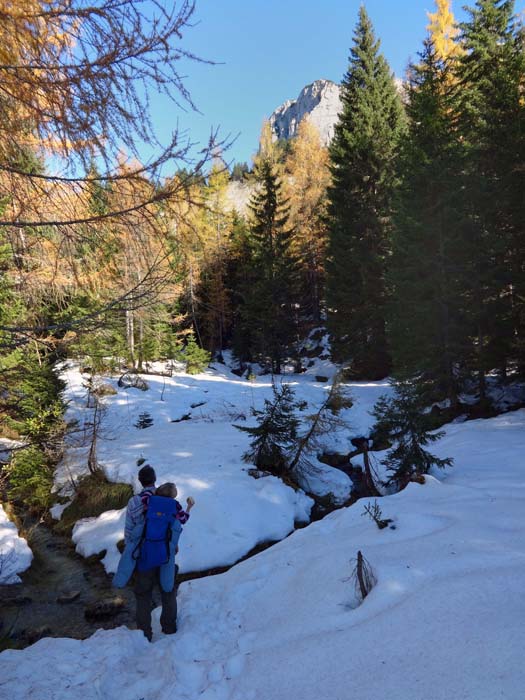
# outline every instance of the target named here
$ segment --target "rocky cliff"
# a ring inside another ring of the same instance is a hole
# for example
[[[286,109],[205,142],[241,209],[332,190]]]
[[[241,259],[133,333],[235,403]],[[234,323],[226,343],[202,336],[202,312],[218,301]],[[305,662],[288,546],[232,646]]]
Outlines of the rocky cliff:
[[[306,118],[318,128],[323,145],[327,146],[334,134],[334,126],[341,108],[340,93],[340,86],[330,80],[318,80],[303,88],[296,100],[289,100],[276,109],[270,117],[270,123],[276,139],[288,139],[295,136],[300,122]]]

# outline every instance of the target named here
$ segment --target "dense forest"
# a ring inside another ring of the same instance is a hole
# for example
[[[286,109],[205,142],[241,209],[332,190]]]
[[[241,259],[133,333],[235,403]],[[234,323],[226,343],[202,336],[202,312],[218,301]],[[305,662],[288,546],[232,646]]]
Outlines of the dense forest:
[[[333,356],[349,379],[375,379],[390,376],[413,383],[424,406],[443,401],[454,415],[465,392],[475,396],[481,414],[490,410],[487,377],[503,383],[525,376],[525,32],[511,0],[476,0],[463,23],[456,24],[448,0],[438,0],[423,47],[401,81],[395,81],[365,9],[360,10],[342,86],[343,107],[331,146],[323,148],[315,128],[305,120],[291,142],[274,141],[269,124],[264,125],[253,166],[228,164],[228,147],[215,135],[197,159],[178,133],[151,163],[139,162],[138,141],[159,145],[148,118],[147,96],[139,85],[153,80],[154,89],[172,91],[172,100],[192,101],[176,68],[179,58],[199,59],[166,46],[190,23],[194,3],[186,2],[157,24],[135,10],[132,1],[104,0],[98,9],[75,8],[77,3],[26,0],[0,4],[0,430],[1,436],[28,440],[8,469],[12,494],[45,504],[64,429],[55,362],[75,357],[95,371],[126,367],[145,372],[149,361],[176,358],[196,372],[229,348],[247,375],[253,366],[272,374],[302,370],[301,342],[315,329],[328,328]],[[227,196],[231,181],[244,183],[252,195],[247,210],[235,210]]]

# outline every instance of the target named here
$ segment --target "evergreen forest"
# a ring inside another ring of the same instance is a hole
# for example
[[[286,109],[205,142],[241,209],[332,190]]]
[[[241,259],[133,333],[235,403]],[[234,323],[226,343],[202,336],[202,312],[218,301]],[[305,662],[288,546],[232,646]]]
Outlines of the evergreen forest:
[[[191,374],[232,352],[239,375],[300,373],[306,369],[305,338],[328,331],[332,358],[340,365],[343,379],[374,380],[390,377],[407,387],[418,406],[440,405],[449,420],[464,411],[463,396],[470,395],[470,415],[487,416],[493,412],[488,382],[501,386],[525,377],[525,28],[512,0],[475,0],[462,23],[456,23],[449,0],[439,0],[429,18],[426,40],[402,77],[394,78],[364,5],[360,8],[341,85],[342,110],[330,146],[323,147],[315,126],[303,119],[294,140],[277,140],[265,122],[253,164],[228,162],[228,144],[215,132],[196,158],[189,143],[177,132],[161,147],[148,115],[148,86],[192,107],[192,99],[177,68],[179,59],[200,60],[169,43],[192,23],[193,2],[184,2],[157,23],[135,9],[131,0],[116,4],[108,0],[95,7],[49,0],[1,3],[0,130],[0,435],[25,442],[1,477],[10,494],[38,507],[48,507],[54,466],[60,458],[65,429],[56,363],[72,358],[93,372],[148,372],[153,361],[180,361]],[[233,183],[249,194],[248,206],[237,206],[228,195]],[[140,160],[138,141],[155,146],[157,155],[146,163]]]

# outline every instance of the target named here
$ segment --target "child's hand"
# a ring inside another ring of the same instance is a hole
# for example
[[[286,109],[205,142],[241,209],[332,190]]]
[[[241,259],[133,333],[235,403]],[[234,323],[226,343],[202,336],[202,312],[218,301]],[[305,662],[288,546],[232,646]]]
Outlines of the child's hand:
[[[192,497],[188,497],[186,500],[187,506],[187,512],[189,512],[195,504],[195,502],[193,498]]]

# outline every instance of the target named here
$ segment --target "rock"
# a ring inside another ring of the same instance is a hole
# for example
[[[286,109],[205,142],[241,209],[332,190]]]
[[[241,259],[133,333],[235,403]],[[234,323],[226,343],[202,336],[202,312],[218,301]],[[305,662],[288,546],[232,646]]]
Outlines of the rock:
[[[316,375],[315,377],[315,381],[320,383],[324,383],[328,381],[329,379],[328,377],[321,375]]]
[[[72,591],[70,592],[66,592],[57,597],[56,601],[60,604],[68,604],[73,602],[79,598],[81,593],[80,591]]]
[[[107,383],[100,383],[94,388],[92,393],[99,397],[109,396],[118,394],[118,392],[111,384]]]
[[[257,479],[269,476],[271,476],[270,472],[254,468],[247,469],[247,473],[254,478]]]
[[[368,450],[369,448],[369,440],[368,438],[363,436],[359,436],[359,437],[352,438],[350,442],[357,450]]]
[[[189,420],[191,420],[191,413],[185,413],[187,414],[183,414],[180,418],[171,420],[172,423],[177,423]]]
[[[45,637],[49,636],[51,633],[51,628],[46,625],[34,628],[29,628],[23,632],[21,636],[28,644],[32,644]]]
[[[7,597],[1,599],[2,606],[8,606],[21,607],[29,604],[33,601],[30,597],[22,595],[17,595],[19,596]]]
[[[338,468],[342,466],[351,466],[349,460],[348,453],[344,454],[335,452],[331,453],[323,453],[317,457],[319,461],[332,467]]]
[[[118,386],[122,388],[136,388],[142,391],[147,391],[149,388],[149,386],[145,380],[141,378],[138,374],[134,374],[127,372],[121,376],[118,381]]]
[[[86,606],[84,613],[85,619],[89,621],[97,621],[106,620],[116,616],[126,608],[126,604],[124,599],[120,597],[116,597],[116,598],[104,600]]]
[[[226,191],[226,201],[228,208],[242,214],[248,211],[248,205],[255,188],[252,183],[235,181],[229,181]]]
[[[327,146],[333,138],[335,125],[342,108],[340,93],[340,86],[329,80],[320,79],[315,81],[303,89],[295,100],[288,100],[274,111],[269,120],[275,139],[290,139],[297,135],[299,124],[305,118],[318,129],[322,145]]]

